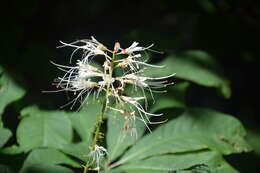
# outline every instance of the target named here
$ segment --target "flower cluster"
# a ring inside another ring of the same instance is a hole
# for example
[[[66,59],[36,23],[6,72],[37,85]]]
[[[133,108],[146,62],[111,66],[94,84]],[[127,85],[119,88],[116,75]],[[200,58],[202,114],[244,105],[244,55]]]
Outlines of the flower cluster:
[[[94,165],[95,168],[92,170],[95,170],[99,172],[100,168],[100,161],[104,156],[108,154],[106,149],[105,148],[101,146],[95,145],[93,150],[89,153],[89,155],[92,159],[91,164]]]
[[[154,78],[145,76],[142,75],[146,68],[146,67],[161,68],[164,66],[160,66],[149,64],[141,57],[143,57],[141,53],[146,50],[150,50],[153,44],[147,47],[141,47],[138,42],[133,42],[131,46],[127,48],[122,48],[118,42],[115,43],[114,50],[110,50],[105,46],[93,37],[90,39],[80,40],[70,43],[61,42],[63,47],[67,46],[75,48],[71,56],[70,62],[76,51],[83,50],[83,55],[81,59],[77,60],[76,66],[66,66],[53,63],[55,65],[61,70],[65,72],[65,75],[56,79],[55,84],[58,88],[62,89],[58,91],[72,91],[77,95],[75,99],[70,102],[73,106],[78,99],[82,99],[83,95],[85,101],[91,93],[95,93],[98,98],[101,92],[106,93],[107,108],[120,112],[128,117],[125,119],[134,121],[137,119],[143,121],[149,130],[147,123],[151,123],[149,119],[150,116],[159,116],[163,114],[153,114],[146,111],[147,107],[147,100],[145,95],[145,91],[151,92],[151,97],[153,92],[165,92],[157,89],[163,88],[170,84],[166,79],[176,75],[172,74],[167,76]],[[143,97],[135,97],[127,96],[124,91],[130,85],[134,86],[136,92],[139,88],[143,93]],[[92,59],[100,55],[105,57],[102,65],[102,69],[99,69],[92,64]],[[109,105],[111,99],[116,100],[117,105],[128,105],[129,109],[127,110],[121,108],[119,109]],[[117,76],[114,71],[118,68],[121,70],[121,75]],[[139,101],[144,100],[146,104],[145,109]],[[130,123],[134,126],[135,123]]]
[[[105,96],[105,109],[118,112],[125,116],[124,128],[126,131],[131,130],[131,134],[137,135],[135,122],[138,120],[142,121],[150,131],[148,124],[153,124],[150,120],[150,116],[160,116],[163,114],[156,114],[147,112],[147,107],[148,101],[145,93],[148,91],[153,99],[153,92],[166,92],[163,88],[173,83],[169,83],[166,79],[175,75],[171,74],[167,76],[154,78],[154,77],[145,76],[144,73],[147,68],[162,68],[163,66],[154,65],[147,63],[147,59],[144,58],[143,53],[151,48],[153,44],[147,47],[139,46],[139,42],[134,42],[127,48],[122,48],[118,42],[115,43],[113,51],[109,49],[93,37],[90,39],[80,40],[70,43],[61,42],[61,47],[70,47],[74,48],[70,58],[70,63],[78,50],[82,52],[82,57],[78,59],[75,66],[65,66],[51,62],[66,73],[62,76],[57,78],[54,84],[61,89],[57,91],[71,91],[75,93],[76,98],[67,104],[72,104],[72,108],[77,100],[87,100],[90,95],[93,94],[95,98],[99,98],[102,92]],[[94,161],[99,168],[99,159],[105,155],[106,150],[96,145],[92,153]],[[130,86],[135,92],[141,91],[142,95],[134,97],[130,95],[126,92]],[[93,62],[93,58],[102,63],[99,67],[95,66]]]

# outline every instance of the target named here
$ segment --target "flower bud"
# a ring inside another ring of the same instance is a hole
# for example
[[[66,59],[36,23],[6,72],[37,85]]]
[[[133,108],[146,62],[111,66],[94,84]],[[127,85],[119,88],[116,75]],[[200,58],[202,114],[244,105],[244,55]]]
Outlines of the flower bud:
[[[117,53],[120,48],[120,43],[118,42],[116,42],[114,46],[114,53]]]

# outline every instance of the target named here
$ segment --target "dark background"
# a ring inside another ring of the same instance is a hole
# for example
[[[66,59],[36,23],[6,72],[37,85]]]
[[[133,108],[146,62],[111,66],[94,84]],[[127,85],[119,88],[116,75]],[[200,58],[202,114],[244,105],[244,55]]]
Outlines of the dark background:
[[[227,78],[231,81],[232,95],[228,100],[217,94],[215,89],[192,85],[188,92],[188,103],[192,106],[201,106],[210,107],[231,114],[240,119],[247,129],[258,131],[258,85],[259,73],[260,9],[257,1],[247,0],[216,0],[163,0],[159,1],[95,0],[84,0],[66,1],[30,0],[22,1],[17,0],[6,3],[1,2],[1,13],[0,42],[0,62],[13,76],[17,81],[27,89],[26,102],[21,103],[20,107],[36,103],[50,109],[56,109],[67,101],[63,93],[51,94],[44,94],[40,91],[53,89],[51,83],[58,73],[57,69],[50,64],[49,60],[62,64],[67,64],[71,49],[56,49],[60,40],[68,42],[80,39],[88,38],[92,35],[106,45],[112,45],[116,41],[120,41],[121,45],[127,47],[133,40],[138,41],[144,45],[155,43],[154,49],[166,52],[165,56],[171,52],[178,53],[186,50],[197,49],[205,51],[214,56],[223,69]],[[243,172],[252,172],[260,170],[259,164],[259,157],[252,153],[227,157],[233,166]],[[12,124],[12,117],[9,116],[8,125]]]

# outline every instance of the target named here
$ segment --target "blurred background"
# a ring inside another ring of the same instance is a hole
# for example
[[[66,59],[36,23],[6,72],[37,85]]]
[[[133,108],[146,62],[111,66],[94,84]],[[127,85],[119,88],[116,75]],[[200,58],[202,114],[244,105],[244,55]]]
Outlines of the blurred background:
[[[232,94],[230,99],[225,99],[212,88],[208,88],[192,84],[188,91],[187,98],[189,106],[202,106],[211,108],[236,116],[254,136],[260,131],[258,113],[258,88],[257,81],[259,77],[260,33],[260,9],[257,1],[249,0],[194,0],[178,0],[148,1],[134,0],[130,1],[124,0],[100,0],[50,1],[32,0],[20,1],[16,0],[1,4],[2,17],[0,31],[1,40],[0,45],[1,49],[0,62],[27,91],[25,98],[26,102],[22,102],[18,107],[23,107],[27,105],[36,103],[48,109],[57,109],[67,101],[64,93],[50,94],[44,94],[40,91],[56,89],[51,84],[53,80],[60,72],[51,64],[50,60],[60,64],[67,64],[72,50],[68,48],[56,49],[60,40],[67,42],[94,37],[106,45],[113,45],[115,41],[119,41],[123,47],[127,47],[134,41],[138,41],[141,45],[146,46],[155,43],[154,49],[165,52],[165,54],[156,56],[155,62],[172,53],[177,54],[187,50],[202,50],[214,57],[225,76],[231,83]],[[259,151],[235,156],[231,156],[226,159],[236,168],[242,172],[259,172]],[[8,127],[16,127],[17,121],[10,116],[5,121]],[[254,144],[260,146],[260,141],[253,140]]]

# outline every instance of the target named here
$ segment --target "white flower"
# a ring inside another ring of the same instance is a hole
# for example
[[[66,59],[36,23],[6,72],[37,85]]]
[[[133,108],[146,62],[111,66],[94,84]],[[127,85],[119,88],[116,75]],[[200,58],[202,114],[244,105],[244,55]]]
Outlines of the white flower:
[[[140,120],[144,123],[150,132],[151,132],[150,128],[148,127],[147,123],[152,124],[154,124],[150,121],[149,116],[160,116],[164,114],[155,114],[146,112],[142,106],[138,101],[140,100],[144,100],[146,98],[144,97],[134,97],[122,96],[124,95],[120,96],[120,100],[121,98],[123,102],[131,104],[131,105],[135,107],[138,112],[141,118],[137,118]]]
[[[53,63],[55,65],[61,70],[65,72],[65,74],[57,79],[55,85],[63,91],[71,91],[77,94],[76,98],[67,104],[73,103],[72,107],[78,99],[82,99],[83,94],[85,101],[91,93],[97,94],[96,95],[97,100],[101,92],[105,92],[105,104],[104,108],[110,108],[115,111],[121,112],[125,117],[124,129],[130,129],[132,135],[137,135],[135,123],[136,119],[142,121],[146,126],[150,130],[147,124],[155,124],[149,120],[151,116],[160,116],[163,114],[155,114],[147,112],[148,101],[146,97],[145,89],[150,93],[153,100],[154,100],[152,92],[165,92],[164,88],[167,86],[172,84],[166,80],[176,74],[160,77],[151,77],[143,75],[143,73],[146,67],[160,68],[165,67],[156,65],[148,64],[146,60],[144,60],[142,52],[148,50],[156,52],[156,51],[150,49],[153,45],[146,47],[139,46],[139,43],[134,41],[128,48],[121,48],[120,43],[116,42],[113,50],[110,50],[105,46],[93,37],[90,39],[79,40],[71,43],[60,42],[64,45],[58,47],[71,47],[75,49],[72,53],[70,60],[78,50],[83,50],[82,59],[77,61],[76,66],[66,66]],[[124,96],[125,87],[130,85],[134,87],[135,91],[141,90],[143,94],[141,97]],[[107,152],[103,147],[95,146],[95,150],[90,153],[94,156],[94,160],[97,160]],[[92,59],[98,55],[105,57],[102,62],[102,69],[98,69],[92,65]],[[122,110],[110,107],[114,104],[115,105],[127,105],[127,110]],[[116,102],[108,102],[113,98]],[[140,103],[144,101],[145,108]],[[99,160],[94,162],[99,166]]]
[[[142,47],[137,45],[140,43],[136,42],[133,42],[131,46],[125,49],[121,49],[121,54],[127,54],[131,55],[135,52],[138,52],[146,50],[152,47],[153,45],[152,43],[151,45],[147,47]]]
[[[75,95],[77,92],[77,96],[73,100],[62,106],[60,107],[68,106],[66,105],[72,104],[71,109],[72,109],[78,99],[83,100],[82,96],[85,95],[85,100],[88,98],[94,89],[99,87],[98,83],[91,80],[91,77],[102,77],[103,73],[93,66],[86,64],[82,61],[78,60],[77,66],[66,66],[58,64],[51,62],[53,64],[57,66],[60,70],[65,72],[65,74],[61,77],[57,77],[59,78],[55,79],[53,85],[56,85],[57,88],[61,88],[60,90],[52,91],[44,91],[47,92],[53,92],[68,91],[72,91]]]
[[[100,167],[100,163],[101,159],[103,159],[105,155],[109,155],[108,154],[107,150],[103,147],[101,146],[95,145],[94,150],[89,153],[88,155],[92,158],[92,163],[90,164],[95,164],[95,166],[94,170],[97,170],[99,173]]]
[[[67,43],[60,41],[63,45],[62,46],[58,46],[58,48],[64,47],[68,46],[69,47],[77,48],[72,52],[70,59],[70,63],[75,52],[81,49],[82,50],[84,51],[83,58],[84,62],[88,62],[88,59],[96,55],[104,55],[106,58],[111,59],[105,52],[107,49],[104,45],[99,42],[92,36],[90,41],[89,39],[79,40],[71,43]],[[78,43],[82,43],[84,45],[78,45]]]
[[[130,131],[131,136],[134,136],[136,139],[138,136],[138,134],[136,128],[136,122],[135,124],[136,118],[135,111],[131,111],[124,109],[119,109],[112,107],[108,106],[108,108],[112,110],[120,113],[126,116],[124,116],[125,121],[123,127],[124,131],[126,132]]]
[[[130,131],[130,135],[135,137],[137,140],[138,136],[138,133],[136,127],[136,118],[137,120],[135,113],[135,111],[129,112],[131,111],[124,111],[125,116],[124,119],[125,117],[124,127],[124,131],[126,132]]]
[[[96,68],[79,60],[77,64],[77,66],[73,67],[69,66],[65,66],[57,64],[52,62],[55,65],[61,70],[67,73],[62,77],[58,77],[56,86],[59,88],[63,88],[64,90],[71,91],[88,90],[89,88],[93,88],[97,86],[97,82],[93,82],[88,78],[93,77],[103,77],[101,76],[105,75]]]
[[[125,83],[129,83],[140,87],[143,88],[155,88],[153,89],[161,88],[165,87],[173,83],[167,83],[169,82],[163,79],[169,78],[175,75],[175,73],[167,76],[155,78],[149,77],[139,76],[135,74],[137,73],[130,73],[132,74],[128,74],[121,77],[126,80],[124,80]],[[164,81],[159,81],[162,80]]]
[[[97,86],[97,83],[95,82],[93,82],[89,79],[85,80],[87,79],[78,78],[74,78],[76,79],[70,81],[66,81],[66,82],[70,82],[71,87],[70,89],[71,91],[86,90],[93,88]]]
[[[140,65],[145,66],[158,68],[162,68],[165,66],[161,66],[149,64],[144,61],[140,60],[136,60],[142,57],[142,55],[141,54],[137,54],[135,55],[130,55],[126,58],[115,61],[120,63],[117,64],[118,67],[124,68],[129,67],[131,71],[136,72],[140,69]]]
[[[78,61],[77,66],[78,64],[78,74],[79,78],[83,78],[98,77],[102,77],[103,75],[103,73],[102,72],[98,72],[100,71],[95,67],[88,64],[81,62],[83,61]]]

